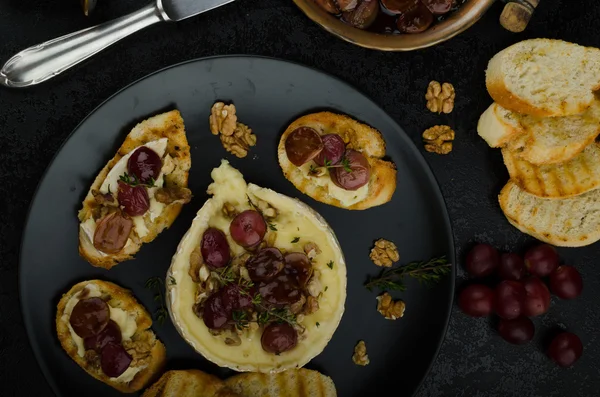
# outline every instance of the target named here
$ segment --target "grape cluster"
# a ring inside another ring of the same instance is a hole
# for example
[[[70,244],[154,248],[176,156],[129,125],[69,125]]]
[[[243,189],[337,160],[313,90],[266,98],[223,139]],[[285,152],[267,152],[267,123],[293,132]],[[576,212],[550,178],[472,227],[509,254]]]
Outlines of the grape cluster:
[[[574,299],[581,294],[583,287],[581,275],[573,266],[559,265],[560,259],[555,248],[547,244],[541,244],[528,249],[523,258],[515,253],[500,253],[489,244],[476,244],[468,254],[465,265],[469,274],[477,279],[494,275],[500,280],[494,288],[482,283],[470,284],[460,292],[458,299],[459,306],[464,313],[473,317],[485,317],[495,313],[499,318],[498,331],[502,338],[513,344],[523,344],[528,342],[534,337],[535,327],[530,318],[546,313],[550,305],[550,292],[562,299]],[[569,332],[563,332],[555,337],[548,349],[548,354],[558,365],[566,367],[575,363],[581,357],[583,348],[579,337]],[[550,291],[542,279],[542,278],[549,278]]]

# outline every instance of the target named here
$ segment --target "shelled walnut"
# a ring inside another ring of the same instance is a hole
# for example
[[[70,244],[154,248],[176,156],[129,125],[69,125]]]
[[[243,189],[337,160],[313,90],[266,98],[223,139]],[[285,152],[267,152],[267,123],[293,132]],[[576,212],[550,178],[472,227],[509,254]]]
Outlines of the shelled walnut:
[[[401,317],[403,317],[405,309],[405,304],[402,300],[394,301],[392,298],[386,291],[385,293],[381,295],[376,298],[378,302],[377,308],[378,312],[382,314],[386,319],[391,320],[395,320]]]
[[[229,136],[233,134],[236,128],[237,118],[236,113],[236,109],[234,105],[226,105],[222,102],[216,102],[211,109],[211,114],[209,118],[211,134],[216,135],[222,134],[223,135]]]
[[[230,135],[221,134],[220,138],[223,145],[226,150],[240,158],[246,157],[250,146],[255,146],[257,140],[256,135],[252,134],[252,130],[247,126],[241,123],[238,123],[233,133]]]
[[[222,143],[225,149],[239,158],[246,157],[251,146],[255,146],[257,140],[256,135],[252,134],[252,130],[246,125],[239,122],[238,121],[234,104],[226,105],[222,102],[218,102],[213,105],[209,119],[210,128],[212,135],[219,135]]]
[[[361,340],[357,344],[354,349],[354,353],[352,357],[353,362],[358,365],[365,366],[369,364],[370,362],[368,355],[367,355],[365,342]]]
[[[388,240],[380,239],[375,242],[374,246],[371,251],[370,256],[371,260],[378,266],[387,267],[391,267],[393,263],[399,261],[399,255],[398,250],[395,244]]]
[[[437,125],[424,131],[422,137],[423,137],[424,147],[426,151],[441,154],[447,154],[451,152],[453,147],[453,141],[455,137],[455,133],[449,126],[443,125]]]
[[[431,112],[440,113],[451,113],[454,107],[455,93],[453,85],[449,83],[445,83],[441,84],[436,81],[431,81],[428,86],[425,97],[427,101],[427,107]]]

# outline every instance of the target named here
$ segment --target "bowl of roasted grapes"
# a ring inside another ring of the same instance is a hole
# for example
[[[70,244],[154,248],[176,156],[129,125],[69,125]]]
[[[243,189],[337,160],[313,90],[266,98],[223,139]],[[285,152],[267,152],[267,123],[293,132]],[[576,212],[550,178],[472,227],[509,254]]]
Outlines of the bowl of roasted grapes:
[[[357,45],[369,48],[390,51],[408,51],[431,46],[449,39],[469,28],[485,13],[496,0],[293,0],[306,15],[326,30],[343,39]]]

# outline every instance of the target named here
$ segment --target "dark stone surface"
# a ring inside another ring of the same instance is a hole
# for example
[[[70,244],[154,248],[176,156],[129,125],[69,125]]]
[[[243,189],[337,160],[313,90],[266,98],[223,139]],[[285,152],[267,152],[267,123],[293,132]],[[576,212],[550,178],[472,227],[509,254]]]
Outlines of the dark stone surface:
[[[110,95],[127,84],[157,69],[192,58],[222,54],[258,54],[288,59],[319,68],[350,82],[378,102],[407,132],[416,144],[420,145],[420,133],[431,125],[448,123],[458,132],[454,151],[448,156],[425,155],[442,187],[453,223],[459,262],[470,243],[484,240],[506,250],[521,251],[533,241],[509,226],[500,211],[495,198],[507,178],[499,151],[489,149],[475,131],[478,115],[492,102],[484,88],[484,68],[493,54],[516,41],[532,37],[551,37],[600,47],[600,37],[597,31],[600,9],[597,0],[542,0],[527,32],[516,35],[502,30],[497,21],[503,4],[497,3],[480,22],[460,36],[433,48],[411,53],[383,53],[359,48],[332,37],[310,21],[288,0],[265,0],[258,2],[240,0],[214,12],[176,24],[157,26],[124,41],[80,68],[37,88],[26,90],[0,90],[0,362],[0,394],[4,396],[50,396],[51,392],[39,370],[27,341],[19,310],[17,279],[19,243],[28,205],[43,171],[63,141],[83,117]],[[452,395],[469,396],[590,396],[597,395],[600,384],[600,316],[597,309],[600,298],[600,281],[595,264],[599,251],[596,244],[585,248],[559,250],[564,261],[578,267],[584,277],[585,289],[581,297],[571,302],[553,299],[549,314],[534,320],[538,331],[534,341],[526,346],[512,346],[501,340],[488,320],[466,318],[455,307],[445,343],[418,396]],[[141,0],[114,1],[100,0],[95,14],[89,20],[83,16],[76,0],[65,2],[42,0],[31,2],[4,0],[0,5],[0,61],[4,61],[22,48],[132,11],[146,2]],[[559,369],[544,356],[543,347],[548,333],[557,326],[566,328],[580,335],[584,345],[584,356],[572,369]],[[426,110],[423,96],[428,82],[433,79],[454,83],[457,94],[456,108],[450,116],[438,116]],[[467,277],[459,266],[459,287]],[[402,374],[398,374],[400,391]]]

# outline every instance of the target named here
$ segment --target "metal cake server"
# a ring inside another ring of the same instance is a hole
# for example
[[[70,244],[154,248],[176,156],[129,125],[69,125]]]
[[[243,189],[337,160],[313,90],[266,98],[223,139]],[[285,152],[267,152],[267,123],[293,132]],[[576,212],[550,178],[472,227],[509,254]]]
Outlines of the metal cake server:
[[[156,2],[126,16],[45,42],[28,48],[20,52],[7,61],[0,71],[0,84],[9,87],[27,87],[46,81],[85,60],[122,39],[138,31],[156,23],[179,21],[230,3],[235,0],[156,0]]]

